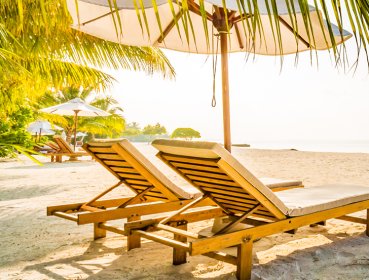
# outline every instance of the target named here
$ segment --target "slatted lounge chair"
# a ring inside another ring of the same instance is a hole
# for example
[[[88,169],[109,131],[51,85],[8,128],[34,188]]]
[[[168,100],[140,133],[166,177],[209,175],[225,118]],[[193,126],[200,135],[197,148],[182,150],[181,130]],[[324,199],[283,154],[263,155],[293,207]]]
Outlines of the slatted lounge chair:
[[[96,196],[87,202],[64,205],[52,206],[47,208],[48,215],[53,215],[75,221],[79,224],[94,223],[94,239],[105,237],[106,229],[117,233],[124,234],[124,231],[102,223],[112,220],[125,218],[129,221],[140,220],[141,216],[152,214],[163,213],[171,211],[175,211],[188,204],[203,194],[201,192],[189,193],[180,188],[173,183],[164,175],[148,160],[126,139],[117,139],[115,140],[103,140],[91,142],[82,146],[88,153],[114,176],[118,179],[118,182],[111,187]],[[197,210],[191,214],[193,216],[187,218],[187,222],[210,219],[223,214],[222,210],[218,207],[209,199],[199,204]],[[101,198],[121,185],[130,188],[135,194],[134,196],[107,200],[101,200]],[[277,191],[287,188],[303,187],[301,181],[289,181],[266,179],[269,187]],[[135,237],[128,240],[128,249],[139,247],[139,238]],[[178,227],[184,228],[185,227],[180,220],[177,224]]]
[[[252,174],[229,153],[221,146],[215,143],[161,140],[156,140],[151,144],[159,150],[158,156],[190,183],[201,191],[204,195],[171,215],[158,219],[154,219],[143,227],[134,222],[125,224],[126,231],[133,235],[141,236],[172,247],[183,252],[182,260],[186,261],[186,253],[193,255],[204,255],[237,265],[237,279],[250,279],[252,266],[252,250],[254,241],[265,236],[288,231],[304,226],[318,223],[323,220],[334,218],[365,224],[366,228],[366,233],[369,237],[369,210],[367,210],[367,219],[361,219],[346,215],[369,208],[369,187],[352,185],[327,185],[305,188],[296,188],[279,192],[273,192]],[[210,199],[220,207],[229,217],[230,222],[207,237],[191,232],[170,227],[168,223],[181,219],[186,219],[186,212],[204,199]],[[174,233],[177,238],[173,240],[147,231],[148,228],[152,231],[162,230]],[[220,250],[232,246],[237,246],[237,257],[218,252]],[[244,222],[250,226],[245,229],[237,230],[237,226]],[[187,237],[192,241],[186,242]]]
[[[53,162],[53,157],[55,157],[56,162],[62,162],[62,158],[63,156],[67,156],[69,157],[69,161],[73,161],[77,160],[78,157],[84,156],[88,156],[89,155],[85,152],[75,152],[71,147],[61,136],[55,135],[53,138],[58,147],[58,150],[54,153],[47,154],[51,156],[52,156],[52,160]]]

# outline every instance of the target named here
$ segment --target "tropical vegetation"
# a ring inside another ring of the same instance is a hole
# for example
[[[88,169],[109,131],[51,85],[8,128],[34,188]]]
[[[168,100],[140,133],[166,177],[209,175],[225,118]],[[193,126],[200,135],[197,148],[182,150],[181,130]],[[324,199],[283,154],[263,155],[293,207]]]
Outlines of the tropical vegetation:
[[[159,123],[154,124],[156,125],[148,125],[144,127],[142,133],[145,135],[162,135],[167,133],[167,132],[166,128]]]
[[[12,114],[23,110],[30,110],[46,94],[70,88],[85,88],[89,90],[93,89],[98,92],[106,92],[115,80],[112,76],[98,69],[119,69],[140,70],[149,73],[160,72],[165,78],[174,76],[174,70],[162,52],[156,48],[126,46],[105,41],[80,32],[70,28],[71,20],[64,0],[20,0],[15,2],[10,0],[3,0],[0,6],[0,124],[3,128],[0,132],[0,149],[3,155],[19,147],[28,147],[31,143],[19,141],[20,137],[9,137],[7,132],[12,125]],[[108,110],[112,109],[116,104],[100,100],[94,100]],[[18,130],[23,131],[28,122],[32,122],[33,118],[28,118]],[[101,133],[102,122],[98,120],[98,125],[94,133]],[[111,135],[115,135],[117,129],[112,129]]]
[[[180,138],[188,140],[192,140],[194,138],[201,138],[201,133],[191,128],[176,128],[172,133],[170,137],[173,138]]]
[[[80,98],[87,103],[111,114],[109,117],[79,117],[77,125],[79,131],[88,132],[94,137],[96,135],[100,135],[100,137],[108,137],[112,138],[120,136],[125,126],[125,121],[123,117],[123,110],[115,99],[111,96],[96,92],[91,88],[82,88],[69,87],[57,92],[53,91],[49,91],[39,98],[37,105],[38,109],[49,107],[63,103],[75,98]],[[63,116],[59,115],[42,113],[40,117],[49,121],[63,128],[66,135],[66,139],[68,143],[71,143],[71,139],[74,131],[74,117],[70,116]]]

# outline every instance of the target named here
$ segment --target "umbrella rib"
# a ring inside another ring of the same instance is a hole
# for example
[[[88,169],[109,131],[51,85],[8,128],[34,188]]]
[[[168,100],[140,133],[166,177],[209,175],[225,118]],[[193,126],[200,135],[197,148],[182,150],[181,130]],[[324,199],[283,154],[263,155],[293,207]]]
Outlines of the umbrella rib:
[[[189,0],[188,2],[188,6],[189,10],[197,14],[198,15],[202,16],[201,12],[200,11],[200,6],[197,4],[192,1],[194,0]],[[213,21],[213,17],[210,13],[206,12],[206,16],[207,20],[211,21],[211,22]]]
[[[183,14],[183,10],[181,8],[180,11],[175,16],[173,19],[167,26],[163,32],[155,42],[155,44],[161,43],[163,42],[165,38],[174,27],[175,26],[177,21],[181,18]]]
[[[95,18],[82,23],[81,25],[85,25],[98,20],[102,18],[106,17],[113,14],[114,13],[118,12],[123,9],[114,9],[116,10],[111,10],[111,11],[107,13]]]
[[[242,21],[245,19],[246,19],[250,18],[254,16],[253,14],[242,14],[238,16],[233,18],[232,22],[235,23]]]
[[[302,41],[302,43],[306,45],[307,48],[312,48],[312,45],[308,42],[291,27],[281,16],[278,16],[279,21],[290,31],[301,41]]]
[[[240,49],[243,49],[244,47],[244,46],[242,42],[240,33],[237,23],[234,23],[234,27],[236,32],[237,39],[239,44]]]

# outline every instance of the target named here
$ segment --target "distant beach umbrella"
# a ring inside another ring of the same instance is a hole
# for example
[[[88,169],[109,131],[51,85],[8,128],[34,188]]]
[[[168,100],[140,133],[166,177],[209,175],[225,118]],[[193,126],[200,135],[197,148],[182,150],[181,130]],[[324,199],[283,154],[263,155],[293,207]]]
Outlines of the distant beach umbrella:
[[[77,132],[76,137],[84,137],[88,135],[87,133],[81,132]]]
[[[313,7],[307,5],[300,8],[300,3],[305,3],[298,0],[272,1],[259,0],[251,1],[227,0],[189,0],[185,2],[166,0],[147,0],[139,1],[119,0],[115,1],[105,0],[67,0],[68,7],[74,22],[74,28],[94,36],[107,40],[128,45],[160,47],[178,51],[208,54],[221,54],[223,112],[224,142],[225,147],[230,151],[231,145],[228,64],[228,53],[237,51],[268,55],[284,55],[313,49],[324,50],[337,45],[351,37],[350,33],[324,20],[320,12]],[[291,9],[296,16],[290,16]],[[218,40],[220,40],[220,50],[218,50]],[[257,2],[257,8],[252,5]]]
[[[38,120],[29,124],[27,131],[32,135],[38,136],[40,140],[42,134],[43,135],[54,135],[55,133],[54,129],[55,130],[62,130],[64,129],[60,127],[52,124],[47,121]]]
[[[70,116],[74,116],[74,151],[76,148],[76,144],[77,124],[78,116],[89,117],[95,117],[102,116],[100,117],[110,116],[110,114],[98,108],[93,106],[86,103],[80,98],[76,98],[64,103],[50,107],[39,110],[46,113],[61,115]]]

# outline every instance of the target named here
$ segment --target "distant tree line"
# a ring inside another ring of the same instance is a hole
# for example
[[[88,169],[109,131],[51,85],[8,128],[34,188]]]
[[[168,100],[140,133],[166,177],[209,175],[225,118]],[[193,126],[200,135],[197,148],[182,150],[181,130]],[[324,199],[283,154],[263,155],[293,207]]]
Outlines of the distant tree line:
[[[169,138],[176,138],[190,140],[194,138],[201,138],[201,133],[191,128],[176,128],[169,136],[166,128],[159,123],[152,125],[146,125],[142,130],[140,126],[137,122],[132,122],[127,124],[126,125],[125,130],[123,136],[128,138],[134,141],[142,139],[142,142],[146,140],[150,141],[155,138],[160,137]]]

